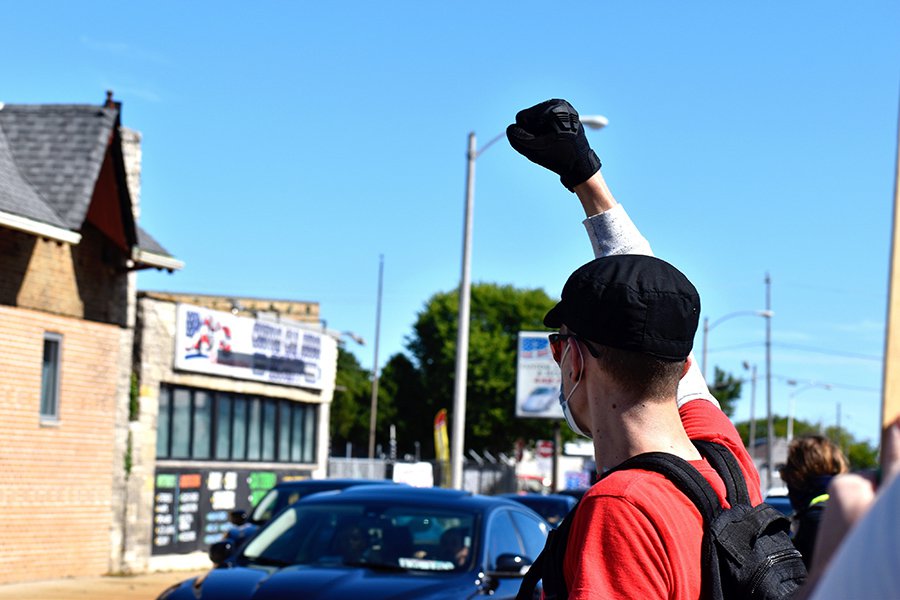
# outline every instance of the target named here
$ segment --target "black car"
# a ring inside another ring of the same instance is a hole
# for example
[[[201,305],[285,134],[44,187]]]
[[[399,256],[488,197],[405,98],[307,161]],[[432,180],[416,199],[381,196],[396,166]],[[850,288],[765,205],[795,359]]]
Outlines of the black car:
[[[572,508],[577,504],[578,500],[574,496],[559,494],[547,494],[521,493],[519,494],[503,494],[502,497],[508,498],[529,507],[540,515],[551,525],[555,527],[558,526]]]
[[[257,533],[261,526],[265,525],[270,519],[286,507],[309,495],[325,491],[342,490],[350,487],[362,485],[391,484],[389,480],[378,480],[339,478],[333,479],[310,479],[287,481],[282,481],[268,491],[252,510],[248,517],[247,512],[240,510],[232,511],[230,520],[234,525],[225,535],[225,539],[232,543],[232,549],[236,551]]]
[[[158,600],[276,600],[280,599],[331,600],[458,600],[483,595],[514,599],[525,571],[543,548],[550,526],[531,510],[507,499],[475,495],[464,491],[398,486],[358,486],[338,493],[314,495],[295,503],[272,519],[239,553],[231,568],[218,568],[166,590]],[[219,542],[209,550],[214,563],[229,553],[228,542]]]

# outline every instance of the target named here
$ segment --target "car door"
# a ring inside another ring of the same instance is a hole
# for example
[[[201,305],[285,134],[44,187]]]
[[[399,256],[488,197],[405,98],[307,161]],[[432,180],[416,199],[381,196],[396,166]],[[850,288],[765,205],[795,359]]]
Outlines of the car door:
[[[543,520],[524,511],[501,509],[494,514],[487,527],[486,546],[487,572],[494,571],[498,557],[504,554],[515,554],[533,561],[543,547],[549,528]],[[497,586],[494,594],[494,598],[515,598],[523,577],[496,577]]]

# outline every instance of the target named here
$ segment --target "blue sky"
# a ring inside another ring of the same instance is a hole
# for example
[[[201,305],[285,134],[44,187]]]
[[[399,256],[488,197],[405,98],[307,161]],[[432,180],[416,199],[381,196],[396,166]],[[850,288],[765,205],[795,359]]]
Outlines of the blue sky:
[[[273,2],[117,3],[17,2],[1,38],[0,101],[11,103],[101,103],[108,88],[123,102],[123,123],[144,133],[142,225],[188,266],[177,274],[141,273],[140,288],[318,301],[329,328],[357,332],[369,345],[351,348],[367,368],[372,366],[379,254],[385,261],[380,363],[399,350],[429,296],[459,285],[467,134],[476,131],[480,145],[503,131],[519,109],[551,97],[566,97],[584,114],[604,114],[611,125],[589,135],[611,187],[660,255],[679,266],[697,285],[711,323],[733,312],[765,308],[765,273],[772,277],[772,403],[783,415],[794,392],[798,417],[833,424],[840,404],[842,424],[859,436],[877,439],[897,130],[900,5],[895,2],[761,2],[749,4],[645,2]],[[545,288],[554,297],[571,271],[591,257],[579,205],[554,176],[529,163],[501,141],[477,159],[472,280]],[[744,316],[723,320],[709,332],[708,363],[742,376],[744,360],[764,373],[764,318]],[[750,403],[749,384],[735,417],[746,420]],[[757,386],[757,416],[764,406],[765,381]]]

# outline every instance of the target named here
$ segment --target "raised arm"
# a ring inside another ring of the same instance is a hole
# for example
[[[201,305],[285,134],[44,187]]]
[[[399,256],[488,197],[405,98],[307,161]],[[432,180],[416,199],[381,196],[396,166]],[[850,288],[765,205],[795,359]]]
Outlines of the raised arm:
[[[587,217],[583,223],[590,239],[595,258],[612,255],[627,254],[653,255],[650,245],[634,224],[622,206],[615,199],[600,171],[601,162],[589,145],[576,110],[566,100],[549,100],[517,113],[516,122],[507,128],[507,136],[513,148],[530,160],[558,174],[564,186],[577,195]],[[691,365],[678,387],[678,407],[691,400],[705,399],[719,406],[709,389],[691,353]]]

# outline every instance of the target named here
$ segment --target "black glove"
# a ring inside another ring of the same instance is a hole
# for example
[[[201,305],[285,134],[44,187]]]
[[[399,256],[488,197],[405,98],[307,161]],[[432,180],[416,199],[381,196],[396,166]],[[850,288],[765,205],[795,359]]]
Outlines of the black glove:
[[[508,126],[506,133],[511,146],[518,152],[530,160],[558,174],[563,185],[571,191],[577,185],[586,181],[600,169],[601,163],[594,151],[590,148],[577,112],[566,100],[552,99],[523,110],[516,115],[516,123]]]

